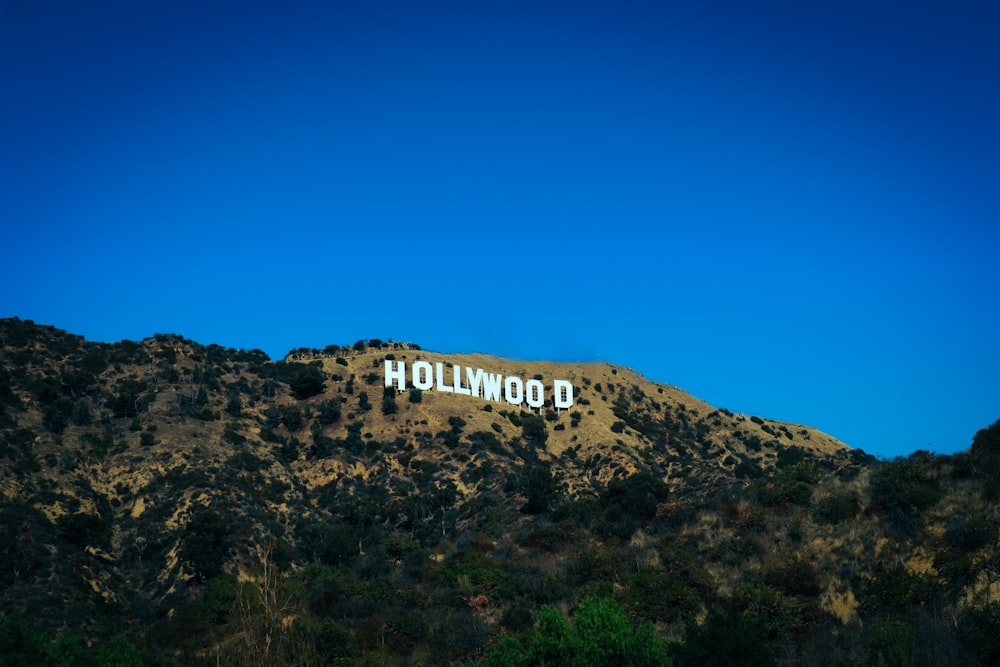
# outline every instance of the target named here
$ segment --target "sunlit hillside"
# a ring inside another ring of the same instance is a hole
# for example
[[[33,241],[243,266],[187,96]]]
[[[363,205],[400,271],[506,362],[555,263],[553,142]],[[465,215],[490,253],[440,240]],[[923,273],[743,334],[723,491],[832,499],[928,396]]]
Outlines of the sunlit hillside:
[[[412,345],[374,340],[293,351],[283,361],[163,334],[138,342],[100,344],[51,328],[11,318],[0,322],[0,542],[4,551],[0,664],[134,665],[283,664],[561,664],[598,651],[597,664],[731,664],[737,654],[742,664],[992,664],[1000,655],[998,524],[1000,425],[979,432],[971,451],[950,457],[919,451],[906,459],[883,463],[813,428],[727,411],[617,365],[514,361],[477,354],[439,354]],[[545,402],[536,408],[473,395],[465,369],[536,383]],[[421,361],[452,382],[415,387],[412,370]],[[553,392],[557,380],[573,384],[572,406],[558,407]],[[401,382],[386,386],[387,369],[408,369]],[[591,634],[592,623],[616,628],[609,637]]]

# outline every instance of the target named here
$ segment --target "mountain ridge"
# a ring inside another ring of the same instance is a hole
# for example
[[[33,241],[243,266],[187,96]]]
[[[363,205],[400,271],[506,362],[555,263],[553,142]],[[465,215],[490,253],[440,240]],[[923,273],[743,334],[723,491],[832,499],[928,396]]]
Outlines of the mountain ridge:
[[[603,362],[580,364],[510,360],[479,354],[444,354],[375,339],[315,350],[299,348],[277,362],[258,350],[234,350],[162,333],[138,342],[98,343],[29,321],[0,319],[0,541],[9,567],[0,571],[0,617],[28,618],[51,637],[81,636],[103,647],[118,627],[152,664],[370,664],[437,664],[484,655],[498,638],[512,633],[530,642],[534,614],[547,603],[571,614],[587,595],[602,595],[654,624],[658,635],[690,647],[718,615],[731,608],[768,630],[761,641],[786,664],[806,664],[807,645],[846,657],[863,655],[878,623],[898,623],[902,599],[915,620],[925,602],[971,624],[1000,579],[994,577],[997,508],[992,489],[992,429],[976,435],[980,451],[948,458],[921,451],[899,461],[881,462],[813,428],[715,408],[675,387],[651,382],[633,370]],[[457,366],[542,383],[546,403],[535,409],[447,391],[386,384],[386,368],[421,362],[448,372]],[[280,631],[282,658],[261,659],[259,639],[265,619]],[[557,379],[573,383],[573,406],[556,410],[551,392]],[[269,586],[280,587],[290,606],[268,610]],[[970,655],[948,631],[955,665]],[[852,644],[828,626],[868,638]]]

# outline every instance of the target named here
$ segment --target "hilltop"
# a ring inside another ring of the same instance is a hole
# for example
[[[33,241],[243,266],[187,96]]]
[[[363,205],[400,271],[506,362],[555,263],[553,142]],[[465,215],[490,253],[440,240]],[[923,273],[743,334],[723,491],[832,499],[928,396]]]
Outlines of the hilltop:
[[[518,636],[527,650],[545,604],[571,614],[591,594],[655,624],[657,641],[675,640],[674,658],[684,664],[716,618],[735,609],[766,653],[790,664],[807,664],[818,647],[847,661],[873,654],[873,627],[897,633],[916,650],[923,638],[903,631],[918,621],[934,627],[935,650],[956,663],[974,658],[979,645],[953,629],[988,623],[996,562],[996,501],[982,452],[941,458],[925,451],[897,462],[880,462],[811,427],[729,412],[616,365],[515,361],[478,354],[443,354],[380,339],[294,351],[278,362],[258,350],[233,350],[161,333],[139,342],[95,343],[51,327],[11,318],[0,322],[0,524],[7,568],[1,574],[3,618],[32,618],[32,628],[9,624],[0,639],[44,637],[79,638],[78,661],[115,648],[149,664],[354,664],[438,664],[485,655],[499,636]],[[386,369],[421,362],[445,369],[479,369],[545,386],[545,404],[535,408],[449,391],[386,384]],[[556,408],[551,392],[557,380],[572,384],[572,407]],[[933,603],[931,619],[910,611]],[[947,616],[951,632],[934,625]]]

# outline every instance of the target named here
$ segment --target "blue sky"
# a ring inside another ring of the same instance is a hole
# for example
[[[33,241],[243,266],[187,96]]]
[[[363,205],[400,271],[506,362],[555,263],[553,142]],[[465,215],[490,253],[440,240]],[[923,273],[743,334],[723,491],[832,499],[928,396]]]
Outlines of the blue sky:
[[[443,352],[480,352],[531,360],[606,361],[634,368],[652,380],[677,385],[717,407],[815,426],[877,456],[965,449],[975,431],[1000,418],[1000,128],[1000,2],[983,0],[882,2],[435,2],[64,2],[0,0],[0,207],[4,238],[0,276],[0,316],[19,316],[106,342],[174,332],[204,343],[263,349],[277,359],[290,349],[373,338],[409,341]]]

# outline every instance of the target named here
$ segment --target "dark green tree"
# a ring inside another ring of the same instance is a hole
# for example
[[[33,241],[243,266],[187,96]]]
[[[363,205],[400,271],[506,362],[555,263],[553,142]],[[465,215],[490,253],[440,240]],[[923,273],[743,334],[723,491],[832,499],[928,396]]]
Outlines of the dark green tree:
[[[335,398],[324,402],[319,406],[319,410],[317,415],[317,419],[321,425],[328,426],[340,421],[342,415],[340,398]]]
[[[535,444],[539,446],[543,446],[547,440],[548,434],[546,427],[544,418],[538,415],[530,414],[523,414],[521,417],[521,423],[522,435],[528,444]]]
[[[773,667],[777,664],[768,644],[765,629],[757,622],[744,616],[736,606],[728,605],[722,611],[711,613],[702,625],[688,624],[686,641],[676,649],[675,655],[679,667],[730,667],[735,664],[744,667]]]
[[[521,511],[530,514],[539,514],[549,509],[559,493],[559,486],[549,467],[543,464],[533,464],[526,467],[522,473],[521,480],[522,488],[527,500]]]
[[[276,366],[277,375],[278,379],[287,382],[294,397],[301,400],[317,395],[323,392],[325,388],[325,373],[318,367],[313,365],[291,362],[279,362]]]
[[[974,466],[984,480],[984,494],[988,500],[1000,500],[1000,419],[990,426],[980,430],[975,435],[970,450],[970,455]]]
[[[143,667],[145,664],[139,652],[123,635],[119,634],[114,637],[110,644],[101,650],[98,657],[98,663],[100,667]]]
[[[672,665],[663,644],[656,636],[652,624],[647,621],[634,622],[620,605],[611,598],[590,596],[581,601],[571,624],[555,607],[544,605],[537,614],[535,630],[529,635],[523,646],[510,636],[489,648],[482,664],[488,667],[515,667],[536,665],[551,667],[617,667],[625,664],[631,667],[660,667]],[[461,667],[470,667],[476,663],[468,662]]]
[[[984,665],[1000,665],[1000,602],[992,602],[980,607],[967,610],[962,617],[959,629],[960,635],[965,641],[978,655]]]
[[[106,550],[110,545],[112,530],[111,522],[98,514],[79,512],[75,514],[61,516],[57,523],[59,533],[64,539],[82,549],[88,546],[98,547]]]
[[[205,581],[222,573],[228,550],[229,535],[232,531],[231,521],[209,507],[202,506],[193,510],[185,526],[181,541],[181,555]]]

